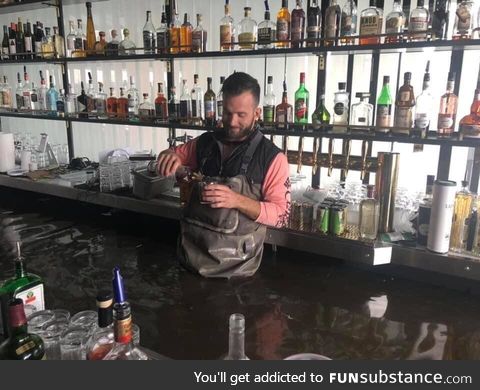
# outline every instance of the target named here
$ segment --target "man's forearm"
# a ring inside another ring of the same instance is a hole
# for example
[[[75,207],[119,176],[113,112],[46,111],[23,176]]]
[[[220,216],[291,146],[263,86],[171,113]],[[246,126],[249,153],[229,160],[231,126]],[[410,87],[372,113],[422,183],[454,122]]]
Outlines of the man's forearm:
[[[237,205],[236,209],[246,216],[254,221],[258,218],[261,209],[260,202],[237,193],[238,200],[237,198]]]

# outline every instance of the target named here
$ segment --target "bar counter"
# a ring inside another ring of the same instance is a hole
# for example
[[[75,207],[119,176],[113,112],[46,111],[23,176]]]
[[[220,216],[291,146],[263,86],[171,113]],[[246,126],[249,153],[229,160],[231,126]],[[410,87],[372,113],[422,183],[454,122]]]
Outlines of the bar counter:
[[[226,280],[206,279],[186,271],[178,264],[175,254],[178,226],[176,221],[104,208],[67,200],[3,188],[0,195],[0,281],[12,275],[14,254],[12,243],[20,239],[28,270],[41,276],[45,283],[46,308],[65,308],[73,314],[81,310],[94,309],[97,290],[111,287],[112,268],[117,264],[121,267],[134,319],[141,329],[141,345],[172,359],[218,359],[228,351],[228,316],[236,311],[246,316],[246,354],[252,359],[281,359],[297,353],[310,352],[336,359],[480,359],[480,308],[478,296],[414,281],[373,273],[339,261],[281,248],[276,252],[267,244],[260,270],[251,278]]]

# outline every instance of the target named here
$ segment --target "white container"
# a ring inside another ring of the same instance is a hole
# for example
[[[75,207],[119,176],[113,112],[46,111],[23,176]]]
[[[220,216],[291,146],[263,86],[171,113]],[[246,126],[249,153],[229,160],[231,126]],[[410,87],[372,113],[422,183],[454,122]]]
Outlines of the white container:
[[[436,180],[433,186],[433,196],[427,243],[427,249],[433,252],[443,254],[448,253],[449,248],[450,234],[452,223],[456,190],[456,181]]]
[[[23,150],[21,153],[21,169],[24,170],[28,171],[29,169],[29,165],[31,162],[31,151]]]
[[[14,142],[14,138],[12,133],[4,133],[0,131],[0,172],[6,172],[15,168],[15,159]]]

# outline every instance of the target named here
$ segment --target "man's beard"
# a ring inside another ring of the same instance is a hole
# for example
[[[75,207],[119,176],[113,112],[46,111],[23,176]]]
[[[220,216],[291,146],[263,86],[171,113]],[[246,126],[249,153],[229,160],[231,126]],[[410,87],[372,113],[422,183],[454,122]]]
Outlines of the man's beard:
[[[233,132],[230,127],[224,127],[221,135],[222,141],[230,142],[234,143],[237,142],[241,142],[247,138],[253,131],[255,127],[255,120],[253,120],[253,122],[248,126],[243,127],[239,129],[240,130],[234,133]]]

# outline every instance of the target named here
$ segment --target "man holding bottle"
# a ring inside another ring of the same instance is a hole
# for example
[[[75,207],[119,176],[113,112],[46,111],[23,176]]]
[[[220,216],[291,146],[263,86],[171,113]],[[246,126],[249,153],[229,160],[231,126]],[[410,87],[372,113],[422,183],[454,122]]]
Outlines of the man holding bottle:
[[[280,227],[284,226],[288,220],[290,200],[289,169],[287,158],[277,147],[260,132],[256,123],[261,116],[261,109],[259,105],[260,87],[256,79],[243,72],[236,72],[228,77],[223,84],[223,127],[214,132],[208,132],[178,147],[160,152],[157,166],[159,175],[167,176],[175,174],[178,168],[185,166],[200,173],[204,178],[202,182],[195,182],[190,200],[185,208],[181,226],[181,236],[179,240],[179,256],[184,265],[207,277],[251,276],[255,273],[261,262],[266,225]]]

